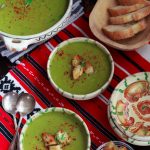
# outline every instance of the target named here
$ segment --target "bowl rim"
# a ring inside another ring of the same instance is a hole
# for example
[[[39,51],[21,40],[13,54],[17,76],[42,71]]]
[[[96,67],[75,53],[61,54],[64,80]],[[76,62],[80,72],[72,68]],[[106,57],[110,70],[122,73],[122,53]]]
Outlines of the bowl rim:
[[[36,34],[28,35],[23,36],[10,34],[2,31],[0,31],[0,36],[9,37],[9,38],[22,39],[26,40],[27,39],[31,39],[39,37],[49,33],[50,32],[56,28],[68,17],[69,17],[69,15],[71,12],[72,7],[73,3],[73,0],[69,0],[68,6],[64,14],[60,20],[56,22],[53,26],[43,31]]]
[[[113,77],[114,73],[114,61],[110,53],[106,47],[99,42],[95,40],[88,38],[82,37],[78,37],[76,38],[72,38],[64,41],[57,46],[55,48],[50,55],[48,59],[47,66],[47,71],[48,77],[52,85],[55,89],[58,92],[62,95],[68,98],[76,100],[86,100],[91,99],[95,97],[99,94],[104,90],[105,90],[111,81]],[[53,80],[50,72],[50,68],[51,62],[54,56],[59,49],[59,48],[64,46],[65,45],[69,43],[76,42],[83,42],[81,41],[86,42],[88,42],[93,43],[97,45],[99,47],[108,55],[110,63],[111,63],[111,72],[108,79],[100,88],[93,92],[85,94],[73,94],[66,91],[65,91],[56,84]]]
[[[113,142],[118,146],[125,146],[125,147],[130,149],[127,150],[134,150],[132,147],[124,142],[120,141],[111,141]],[[107,142],[103,144],[96,149],[97,150],[104,150],[102,148],[108,143],[110,142]]]
[[[90,134],[89,130],[86,124],[82,118],[75,112],[69,109],[60,107],[52,107],[50,108],[49,108],[41,110],[33,115],[33,116],[30,117],[30,119],[28,119],[23,127],[23,128],[20,134],[19,143],[20,150],[24,150],[23,147],[23,138],[25,133],[28,128],[29,124],[35,119],[43,115],[44,114],[50,113],[53,112],[58,112],[65,113],[69,115],[73,115],[76,119],[78,119],[79,122],[83,124],[87,137],[87,149],[85,150],[90,150],[91,145],[91,141]]]

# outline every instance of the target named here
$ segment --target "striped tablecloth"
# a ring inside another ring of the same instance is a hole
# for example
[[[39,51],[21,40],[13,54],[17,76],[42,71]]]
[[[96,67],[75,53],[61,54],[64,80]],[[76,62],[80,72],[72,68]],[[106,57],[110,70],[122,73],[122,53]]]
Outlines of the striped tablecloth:
[[[89,37],[95,39],[93,35],[90,31],[88,24],[88,15],[84,15],[76,21],[60,32],[47,42],[39,46],[31,52],[25,55],[24,59],[19,62],[17,66],[13,68],[9,72],[0,82],[0,101],[3,95],[9,91],[15,91],[19,93],[23,92],[27,92],[33,95],[36,100],[36,107],[32,115],[41,109],[54,106],[63,107],[67,108],[74,111],[82,117],[88,126],[90,133],[92,141],[91,149],[95,150],[98,146],[107,141],[114,140],[121,140],[113,131],[110,126],[108,122],[107,115],[107,106],[109,102],[110,95],[111,95],[116,85],[123,79],[127,76],[134,73],[145,71],[150,71],[150,46],[149,44],[142,48],[138,50],[128,52],[118,51],[109,47],[108,48],[113,57],[115,64],[115,71],[114,76],[111,83],[105,91],[97,97],[91,100],[87,101],[75,101],[67,99],[58,94],[52,87],[48,79],[46,71],[46,67],[48,58],[52,50],[61,42],[70,38],[77,37]],[[0,107],[0,150],[7,150],[15,132],[12,117],[4,111],[2,107]],[[133,146],[137,150],[146,150],[150,149],[150,147],[145,148]],[[26,116],[22,122],[21,129],[27,118],[27,117]]]

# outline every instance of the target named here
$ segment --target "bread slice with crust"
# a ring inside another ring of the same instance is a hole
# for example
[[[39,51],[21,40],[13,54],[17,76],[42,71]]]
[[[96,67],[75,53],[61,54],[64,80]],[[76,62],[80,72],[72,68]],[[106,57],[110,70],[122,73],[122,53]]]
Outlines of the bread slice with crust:
[[[147,25],[145,20],[144,19],[140,21],[132,24],[118,25],[109,25],[105,27],[102,28],[104,29],[102,29],[105,35],[109,37],[110,39],[115,40],[120,40],[130,38],[134,36],[136,34],[142,31],[146,28]]]
[[[112,141],[111,141],[107,143],[103,149],[104,150],[118,150],[117,144],[116,146]]]
[[[129,150],[127,148],[123,146],[124,147],[119,147],[118,150]]]
[[[148,0],[118,0],[118,3],[121,5],[130,5],[139,4],[150,3]]]
[[[130,13],[131,12],[133,12],[137,10],[147,6],[148,5],[150,5],[150,4],[136,4],[129,6],[125,6],[119,5],[108,9],[108,10],[110,14],[110,15],[114,17],[114,16],[118,16]]]
[[[110,17],[110,19],[109,19],[111,24],[125,24],[126,23],[140,20],[148,16],[149,14],[150,16],[150,6],[147,6],[134,12],[128,14],[115,17]]]

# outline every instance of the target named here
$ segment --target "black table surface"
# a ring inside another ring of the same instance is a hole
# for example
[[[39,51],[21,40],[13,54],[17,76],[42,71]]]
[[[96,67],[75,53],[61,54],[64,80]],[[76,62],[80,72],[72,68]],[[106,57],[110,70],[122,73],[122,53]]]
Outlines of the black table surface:
[[[9,70],[13,65],[11,62],[10,63],[8,59],[3,57],[0,55],[0,78],[1,80],[6,73],[7,75],[7,73]]]

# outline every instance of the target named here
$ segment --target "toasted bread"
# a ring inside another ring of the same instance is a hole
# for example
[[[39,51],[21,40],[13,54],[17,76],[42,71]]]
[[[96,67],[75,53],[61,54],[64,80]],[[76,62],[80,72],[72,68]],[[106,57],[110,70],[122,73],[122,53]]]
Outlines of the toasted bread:
[[[118,3],[121,5],[130,5],[139,4],[150,3],[148,0],[118,0]]]
[[[104,150],[118,150],[118,147],[111,141],[107,143],[103,149]]]
[[[45,132],[46,133],[42,133],[42,138],[44,142],[45,146],[53,145],[57,144],[57,143],[54,136],[49,134]]]
[[[108,10],[110,14],[110,15],[114,17],[114,16],[118,16],[130,13],[131,12],[133,12],[144,7],[148,5],[149,4],[136,4],[129,6],[125,6],[119,5],[108,9]]]
[[[62,145],[52,145],[54,146],[49,146],[48,150],[63,150],[61,146]]]
[[[119,147],[118,150],[129,150],[125,147]]]
[[[110,17],[110,23],[113,24],[125,24],[126,23],[140,20],[148,16],[149,14],[150,16],[150,6],[147,6],[134,12],[128,14],[115,17]]]
[[[109,25],[105,27],[102,28],[104,29],[102,29],[105,35],[109,37],[110,39],[115,40],[120,40],[130,38],[134,36],[136,34],[142,31],[146,28],[147,25],[145,20],[142,20],[136,23],[131,24],[119,25]]]

